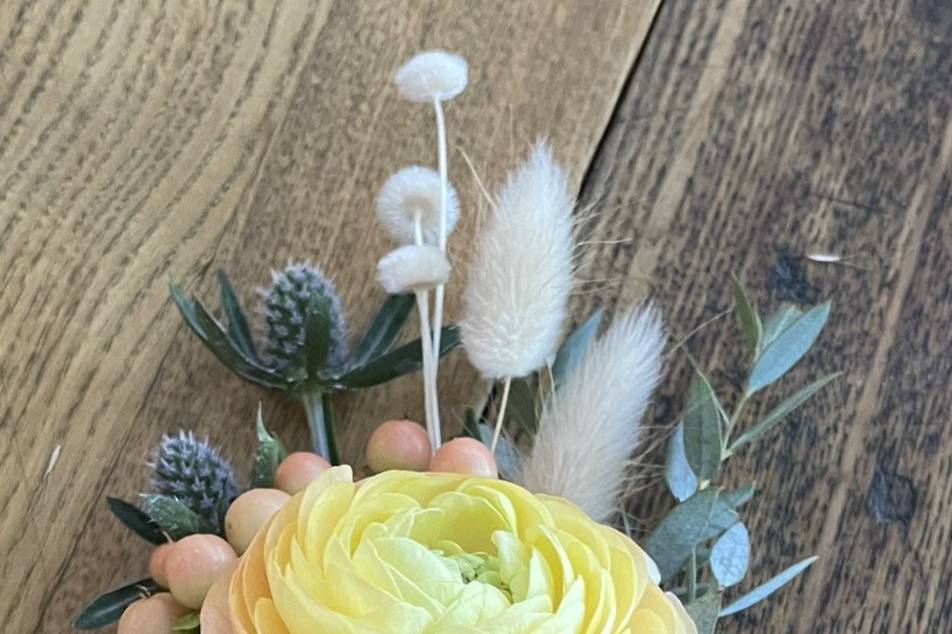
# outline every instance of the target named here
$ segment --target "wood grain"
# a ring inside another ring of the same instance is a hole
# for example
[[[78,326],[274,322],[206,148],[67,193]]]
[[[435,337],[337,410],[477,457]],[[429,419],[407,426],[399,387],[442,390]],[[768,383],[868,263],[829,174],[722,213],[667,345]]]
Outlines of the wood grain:
[[[578,298],[579,315],[596,305],[617,306],[651,295],[662,306],[676,338],[730,306],[729,272],[746,279],[763,307],[834,299],[832,319],[815,353],[754,407],[761,415],[785,393],[826,372],[843,369],[845,376],[770,438],[737,459],[731,467],[734,480],[756,479],[762,495],[747,512],[755,546],[753,577],[761,580],[813,552],[822,558],[804,577],[764,606],[723,622],[724,632],[943,632],[952,629],[952,593],[942,578],[949,566],[951,442],[948,437],[952,338],[947,327],[952,297],[949,283],[952,159],[952,5],[946,2],[786,2],[729,0],[720,2],[666,1],[584,183],[583,201],[605,209],[590,226],[591,241],[625,240],[592,248],[589,270],[611,285]],[[731,401],[743,376],[734,323],[722,318],[689,342],[687,349],[714,377],[722,395]],[[678,414],[689,379],[686,356],[677,354],[653,415],[658,425],[670,424]],[[661,485],[642,491],[632,508],[638,518],[657,517],[669,503]],[[808,262],[803,255],[815,251],[854,256],[858,268]]]
[[[311,258],[337,279],[356,332],[383,295],[373,284],[373,264],[389,245],[372,220],[372,199],[386,175],[407,162],[434,162],[431,113],[398,100],[387,80],[397,65],[418,49],[440,46],[465,52],[473,67],[470,90],[449,108],[453,174],[470,212],[453,245],[462,256],[475,224],[476,192],[456,150],[465,147],[483,178],[493,182],[535,136],[547,133],[580,184],[657,7],[656,0],[602,2],[594,12],[585,3],[433,2],[101,2],[24,0],[0,3],[0,309],[2,416],[0,424],[0,579],[0,621],[9,632],[63,632],[83,602],[111,584],[143,576],[148,549],[121,530],[104,508],[104,493],[130,498],[144,485],[146,452],[164,432],[192,425],[236,456],[247,456],[253,444],[252,413],[261,398],[270,423],[295,446],[303,442],[302,416],[287,402],[245,386],[217,363],[183,327],[168,299],[166,284],[171,276],[203,296],[211,296],[215,268],[227,268],[247,302],[272,267],[292,258]],[[420,414],[418,383],[402,381],[343,401],[345,456],[356,457],[363,438],[382,417]],[[470,372],[456,364],[442,373],[447,411],[483,391]],[[59,446],[59,460],[45,476],[50,457]]]

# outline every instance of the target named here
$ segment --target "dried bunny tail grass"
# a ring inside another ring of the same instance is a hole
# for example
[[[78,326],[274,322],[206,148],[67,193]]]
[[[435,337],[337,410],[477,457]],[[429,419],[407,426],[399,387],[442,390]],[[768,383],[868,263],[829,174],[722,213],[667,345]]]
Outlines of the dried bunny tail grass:
[[[451,272],[451,267],[446,257],[438,247],[426,245],[406,245],[390,252],[379,261],[377,269],[378,280],[388,294],[399,294],[428,289],[446,282]]]
[[[432,50],[417,54],[402,66],[394,75],[394,82],[400,94],[409,101],[418,102],[427,102],[433,100],[443,101],[452,99],[462,93],[468,82],[468,65],[464,57],[441,50]]]
[[[604,335],[594,342],[580,365],[557,391],[542,415],[532,451],[523,465],[522,482],[529,490],[562,496],[577,504],[595,520],[607,520],[617,508],[618,497],[624,486],[626,468],[637,447],[641,429],[640,422],[652,394],[660,378],[664,340],[660,318],[650,305],[643,308],[634,307],[614,321]]]
[[[378,217],[388,232],[398,243],[409,244],[415,241],[416,222],[418,218],[424,241],[429,244],[439,244],[441,213],[441,175],[435,170],[421,166],[410,166],[402,169],[389,177],[382,187],[377,199],[376,208]],[[445,225],[447,234],[452,233],[459,216],[459,205],[457,195],[451,184],[447,183],[447,209]]]
[[[562,334],[568,298],[573,286],[573,204],[566,173],[554,160],[548,145],[540,141],[535,145],[527,162],[514,172],[496,198],[496,207],[489,210],[486,226],[479,232],[464,294],[464,308],[461,330],[464,346],[471,362],[486,378],[495,379],[524,376],[542,366],[554,354]]]

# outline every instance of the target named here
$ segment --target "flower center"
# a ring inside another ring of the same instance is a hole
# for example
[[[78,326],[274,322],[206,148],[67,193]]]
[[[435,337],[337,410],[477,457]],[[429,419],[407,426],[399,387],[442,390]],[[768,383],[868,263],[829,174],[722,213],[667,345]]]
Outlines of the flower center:
[[[493,586],[501,591],[512,601],[512,596],[510,588],[502,579],[499,572],[499,562],[498,557],[489,555],[485,553],[460,553],[449,557],[459,568],[461,578],[464,583],[478,582]]]

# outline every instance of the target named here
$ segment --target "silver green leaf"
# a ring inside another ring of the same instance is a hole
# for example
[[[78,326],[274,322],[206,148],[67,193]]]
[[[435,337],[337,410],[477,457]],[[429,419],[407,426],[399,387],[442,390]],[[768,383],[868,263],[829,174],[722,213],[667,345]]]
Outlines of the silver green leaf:
[[[676,506],[660,523],[645,543],[645,549],[657,565],[663,581],[667,581],[676,575],[688,561],[695,547],[702,542],[717,536],[738,522],[738,515],[719,489],[709,488],[698,492],[684,502]]]
[[[521,472],[521,457],[515,446],[505,435],[500,435],[496,448],[495,459],[500,476],[507,481],[514,482],[519,481]],[[478,423],[479,440],[487,447],[491,447],[494,430],[490,425]]]
[[[182,502],[170,496],[155,494],[141,494],[141,508],[159,527],[175,541],[193,534],[214,532],[205,520]]]
[[[592,313],[587,320],[568,336],[560,348],[552,367],[552,373],[556,385],[560,385],[583,360],[589,347],[596,335],[605,312],[600,309]]]
[[[751,394],[769,385],[781,377],[799,361],[811,347],[822,330],[829,315],[831,303],[827,302],[811,309],[805,313],[776,337],[763,351],[754,365],[747,386],[747,392]]]
[[[761,351],[768,346],[784,331],[797,320],[802,316],[803,312],[795,306],[789,304],[785,304],[767,318],[763,325],[763,334],[761,344]]]
[[[745,287],[736,277],[732,277],[735,301],[735,310],[739,326],[752,355],[756,358],[760,349],[763,332],[763,327],[759,316],[749,297]]]
[[[818,558],[814,556],[803,560],[793,565],[763,584],[729,604],[720,611],[720,617],[731,615],[746,609],[765,599],[788,583],[814,563]]]
[[[679,502],[683,502],[696,492],[698,485],[698,479],[692,470],[685,453],[683,433],[683,423],[679,423],[669,439],[667,447],[665,471],[665,477],[669,490]]]
[[[708,591],[684,607],[696,625],[698,634],[714,634],[722,600],[722,593],[714,591]]]
[[[750,554],[750,538],[748,530],[742,522],[738,522],[722,534],[715,543],[710,554],[709,565],[715,577],[723,587],[728,587],[739,583],[744,577],[748,569]]]
[[[711,386],[702,373],[696,370],[691,384],[687,408],[683,418],[683,439],[686,458],[692,470],[701,482],[707,482],[711,480],[721,462],[721,421],[717,399]]]
[[[256,432],[258,443],[254,458],[251,481],[253,488],[270,488],[274,486],[274,478],[277,467],[287,456],[287,452],[280,440],[275,436],[269,433],[264,424],[261,405],[259,402],[256,420]]]
[[[761,421],[739,436],[731,447],[731,453],[768,432],[794,410],[808,400],[815,394],[842,373],[838,372],[826,376],[810,384],[783,401],[766,415]]]

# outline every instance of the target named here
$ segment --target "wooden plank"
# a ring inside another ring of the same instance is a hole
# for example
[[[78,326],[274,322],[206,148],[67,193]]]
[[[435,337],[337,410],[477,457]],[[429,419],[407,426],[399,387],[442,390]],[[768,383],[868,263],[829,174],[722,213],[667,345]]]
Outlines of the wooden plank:
[[[949,208],[952,167],[952,5],[939,2],[775,2],[670,0],[663,5],[644,52],[584,184],[584,200],[606,210],[591,223],[590,276],[610,281],[577,298],[579,316],[596,305],[619,306],[649,295],[663,307],[675,339],[730,306],[729,272],[746,279],[763,307],[833,298],[833,315],[817,350],[779,386],[784,393],[829,370],[843,370],[846,376],[790,420],[783,430],[732,463],[733,479],[756,478],[762,497],[746,512],[755,542],[753,577],[760,580],[812,552],[822,559],[804,577],[764,606],[723,622],[724,632],[937,632],[951,629],[952,593],[941,577],[949,566],[950,390],[949,276],[952,242]],[[731,401],[742,378],[740,350],[726,342],[737,334],[731,319],[721,319],[690,342],[687,350],[711,371],[722,394]],[[687,360],[678,354],[653,412],[658,425],[676,419],[688,385]],[[632,510],[644,520],[658,515],[669,502],[661,484],[642,492]],[[857,268],[806,262],[804,254],[817,251],[856,256]],[[753,408],[762,414],[780,398],[776,389]]]
[[[442,46],[460,51],[472,61],[471,89],[447,110],[453,147],[467,149],[485,180],[495,181],[534,136],[547,133],[580,182],[656,9],[657,0],[603,2],[595,12],[584,3],[434,2],[123,3],[24,0],[0,5],[0,288],[3,400],[0,421],[0,579],[0,620],[9,631],[59,632],[96,590],[143,574],[148,549],[121,530],[103,507],[104,492],[130,498],[144,486],[146,451],[167,431],[194,425],[235,456],[247,456],[253,442],[252,411],[261,398],[270,422],[297,447],[303,443],[301,415],[285,401],[245,386],[216,363],[184,329],[166,294],[170,275],[204,296],[211,296],[215,268],[227,268],[247,302],[272,267],[291,257],[314,259],[336,278],[357,331],[383,296],[373,283],[373,264],[389,246],[372,219],[372,199],[386,175],[406,162],[434,162],[431,113],[400,101],[387,81],[397,65],[419,48]],[[343,416],[346,455],[355,457],[365,435],[383,416],[418,416],[421,409],[416,381],[404,381],[346,401]],[[452,248],[462,255],[475,223],[476,192],[457,152],[452,153],[452,173],[468,209]],[[479,385],[458,361],[443,373],[447,409],[477,396]],[[55,447],[62,449],[53,471],[43,476]],[[454,293],[449,315],[459,306]]]

